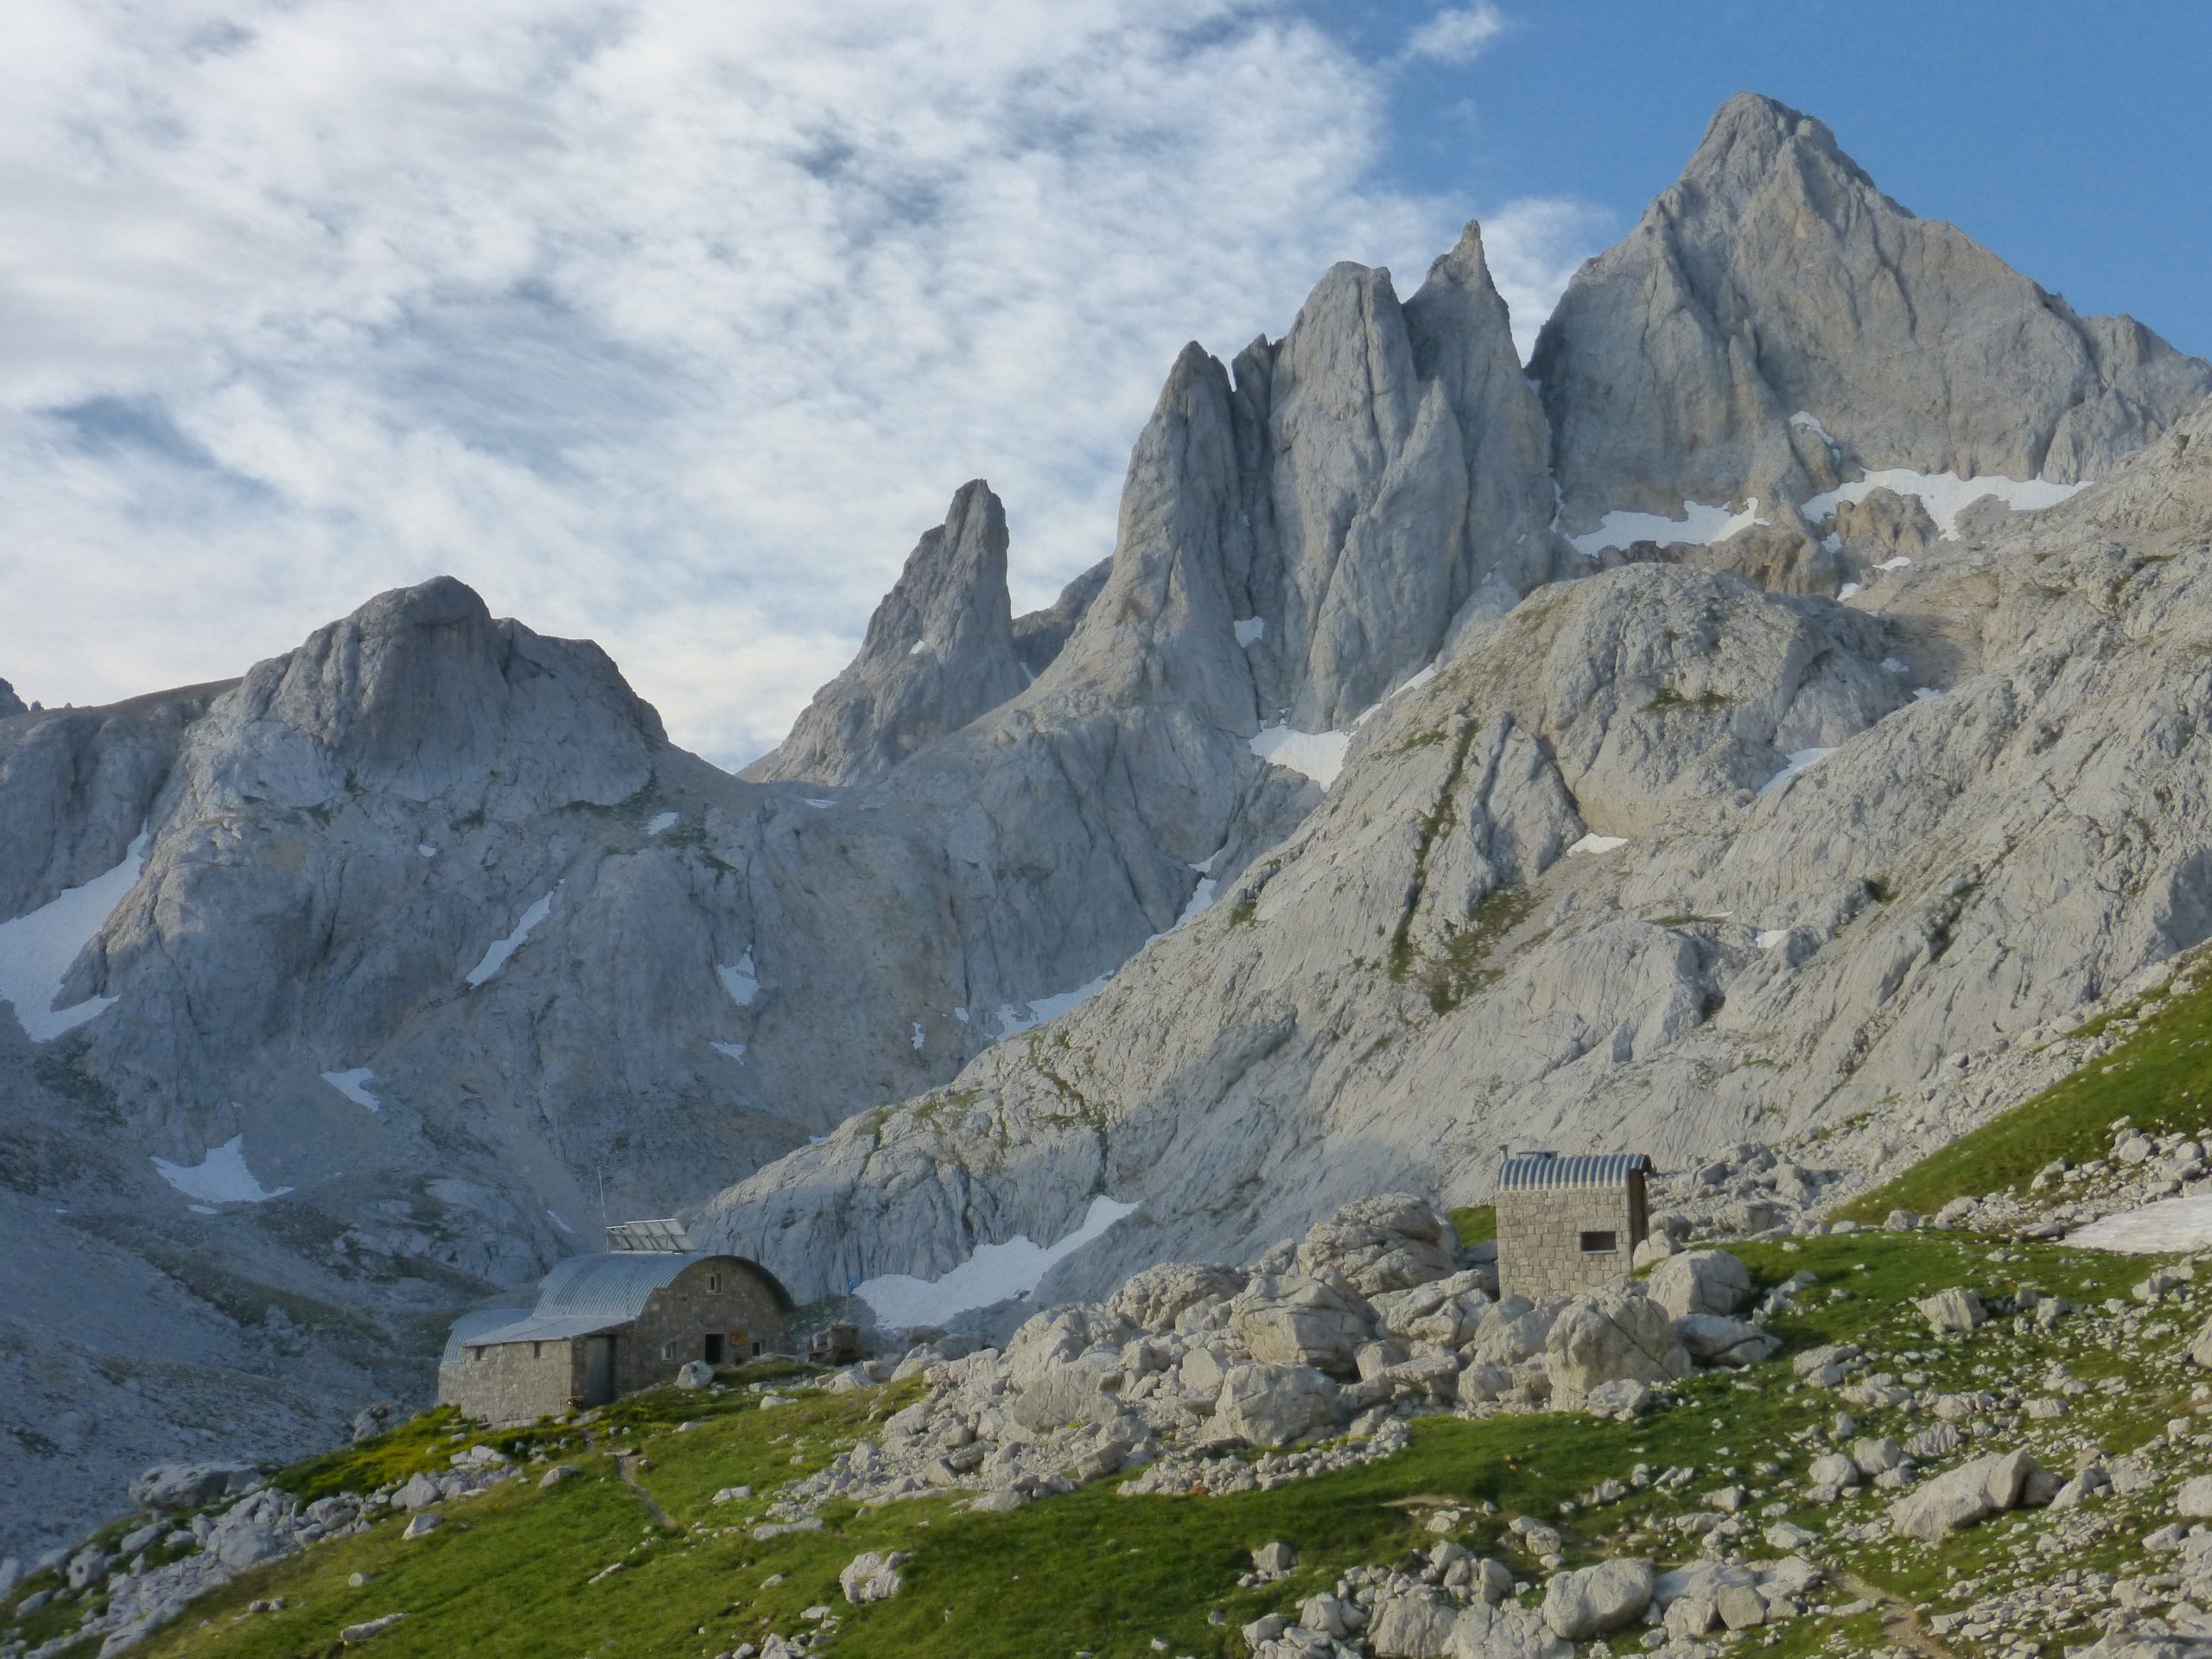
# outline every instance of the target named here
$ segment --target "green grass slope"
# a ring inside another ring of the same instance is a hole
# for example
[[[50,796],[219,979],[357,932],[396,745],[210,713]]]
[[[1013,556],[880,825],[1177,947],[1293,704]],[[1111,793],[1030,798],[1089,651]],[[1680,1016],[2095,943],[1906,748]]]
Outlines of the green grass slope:
[[[1700,1490],[1730,1478],[1762,1484],[1755,1464],[1818,1430],[1835,1408],[1832,1395],[1794,1386],[1785,1357],[1742,1375],[1697,1378],[1675,1408],[1627,1425],[1566,1414],[1421,1421],[1409,1452],[1356,1469],[1233,1497],[1121,1497],[1113,1478],[1006,1515],[966,1515],[948,1497],[825,1512],[825,1529],[757,1541],[750,1533],[776,1484],[818,1467],[920,1385],[801,1396],[798,1403],[763,1410],[753,1394],[655,1391],[625,1402],[588,1429],[550,1424],[493,1443],[578,1465],[582,1476],[541,1491],[531,1471],[488,1495],[445,1505],[446,1526],[422,1540],[402,1540],[400,1517],[253,1573],[196,1605],[141,1649],[149,1655],[283,1659],[333,1651],[345,1626],[397,1611],[408,1616],[363,1650],[397,1659],[415,1656],[707,1656],[810,1627],[804,1611],[826,1605],[840,1621],[829,1651],[854,1659],[1039,1659],[1039,1656],[1187,1654],[1221,1659],[1243,1652],[1237,1625],[1330,1586],[1346,1567],[1393,1563],[1433,1541],[1421,1523],[1444,1504],[1473,1510],[1459,1535],[1540,1583],[1542,1574],[1503,1530],[1510,1516],[1531,1515],[1561,1527],[1573,1557],[1630,1552],[1665,1561],[1694,1558],[1697,1543],[1658,1523],[1696,1500],[1645,1491],[1600,1509],[1569,1509],[1598,1482],[1648,1465],[1695,1465]],[[1936,1287],[1968,1282],[1993,1295],[2025,1282],[2088,1302],[2122,1294],[2143,1262],[2050,1247],[2016,1247],[1998,1268],[1972,1236],[1857,1234],[1741,1249],[1764,1280],[1809,1270],[1820,1278],[1802,1312],[1776,1322],[1792,1349],[1844,1339],[1892,1347],[1927,1340],[1909,1299]],[[2136,1362],[2070,1336],[2006,1332],[2022,1376],[2061,1357],[2080,1377],[2126,1376],[2106,1421],[2086,1414],[2069,1426],[2124,1452],[2185,1402],[2176,1382],[2128,1370]],[[373,1486],[444,1461],[480,1436],[434,1413],[377,1440],[285,1471],[282,1484],[305,1495]],[[1901,1599],[1923,1603],[2005,1540],[2009,1516],[1936,1558],[1915,1547],[1848,1546],[1834,1561]],[[838,1569],[862,1549],[912,1551],[904,1594],[887,1603],[849,1608],[836,1586]],[[1778,1629],[1773,1654],[1872,1644],[1876,1619],[1864,1613],[1848,1624],[1810,1618]],[[1275,1538],[1294,1545],[1302,1566],[1287,1583],[1238,1590],[1250,1548]],[[1929,1357],[1928,1375],[1955,1388],[1978,1387],[1993,1351],[1986,1344]],[[636,1479],[677,1524],[662,1528],[616,1472],[616,1454],[637,1456]],[[742,1483],[761,1496],[717,1507],[714,1492]],[[1763,1483],[1795,1497],[1789,1471]],[[251,1602],[275,1597],[282,1611],[249,1613]]]
[[[2043,1093],[1961,1137],[1891,1181],[1838,1210],[1837,1216],[1878,1223],[1894,1208],[1932,1214],[1952,1198],[2026,1186],[2038,1171],[2056,1159],[2073,1165],[2106,1154],[2114,1120],[2126,1118],[2137,1128],[2153,1133],[2193,1132],[2212,1120],[2212,980],[2204,984],[2159,993],[2082,1029],[2091,1035],[2116,1020],[2133,1027],[2114,1049],[2070,1073]]]

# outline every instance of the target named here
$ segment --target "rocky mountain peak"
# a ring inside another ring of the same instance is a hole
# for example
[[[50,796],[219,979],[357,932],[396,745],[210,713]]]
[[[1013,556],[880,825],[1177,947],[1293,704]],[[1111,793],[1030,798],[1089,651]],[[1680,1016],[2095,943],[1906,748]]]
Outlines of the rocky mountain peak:
[[[1785,163],[1802,177],[1808,172],[1830,175],[1878,196],[1873,179],[1840,147],[1832,130],[1823,123],[1761,93],[1745,92],[1732,96],[1719,107],[1677,182],[1676,189],[1694,187],[1722,203],[1738,201],[1781,175]],[[1906,211],[1882,198],[1893,211]]]
[[[963,726],[1017,693],[1029,678],[1016,647],[1007,580],[1007,532],[1002,504],[984,480],[967,482],[955,493],[943,524],[925,532],[869,622],[861,651],[846,669],[817,692],[783,745],[746,768],[742,775],[753,780],[798,779],[834,785],[862,782],[887,772],[923,745]]]
[[[1592,558],[1642,540],[1704,547],[1757,528],[1757,556],[1712,555],[1783,586],[1831,591],[1839,573],[1815,547],[1845,486],[1887,471],[1897,493],[1930,497],[1971,479],[2064,487],[2104,474],[2212,392],[2212,365],[2180,353],[2131,319],[2082,317],[1950,225],[1915,217],[1881,193],[1823,125],[1772,100],[1745,93],[1724,105],[1688,166],[1622,242],[1580,270],[1541,334],[1532,363],[1553,431],[1562,529]],[[1996,488],[2018,505],[2049,505],[2051,490]]]
[[[27,706],[7,681],[0,678],[0,719],[27,712]]]
[[[352,614],[315,632],[297,649],[256,665],[194,734],[189,764],[198,785],[222,796],[308,808],[365,785],[404,799],[462,799],[499,816],[539,811],[578,802],[607,806],[628,798],[651,777],[651,754],[667,742],[658,713],[632,691],[612,661],[595,643],[544,638],[512,620],[493,619],[480,597],[463,582],[447,576],[376,595]]]

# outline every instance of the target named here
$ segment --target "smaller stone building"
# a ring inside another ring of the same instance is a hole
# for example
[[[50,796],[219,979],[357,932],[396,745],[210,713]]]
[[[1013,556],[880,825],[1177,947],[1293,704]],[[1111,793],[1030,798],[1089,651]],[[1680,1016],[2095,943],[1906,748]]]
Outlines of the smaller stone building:
[[[683,1364],[700,1359],[716,1366],[785,1350],[791,1297],[774,1276],[759,1264],[734,1255],[702,1254],[684,1249],[618,1249],[558,1263],[543,1280],[534,1308],[482,1310],[462,1315],[453,1325],[439,1368],[438,1401],[490,1423],[524,1422],[593,1405],[671,1380]]]
[[[1501,1166],[1497,1189],[1497,1260],[1501,1294],[1522,1295],[1535,1302],[1574,1293],[1629,1275],[1635,1249],[1648,1235],[1647,1177],[1654,1165],[1642,1154],[1560,1155],[1551,1151],[1509,1154]]]

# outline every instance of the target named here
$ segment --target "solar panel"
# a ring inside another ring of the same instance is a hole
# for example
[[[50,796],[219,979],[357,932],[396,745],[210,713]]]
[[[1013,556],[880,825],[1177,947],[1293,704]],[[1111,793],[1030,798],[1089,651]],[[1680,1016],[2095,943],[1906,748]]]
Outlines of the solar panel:
[[[692,1248],[685,1229],[675,1218],[658,1218],[608,1224],[605,1230],[609,1252],[639,1254],[689,1253]]]

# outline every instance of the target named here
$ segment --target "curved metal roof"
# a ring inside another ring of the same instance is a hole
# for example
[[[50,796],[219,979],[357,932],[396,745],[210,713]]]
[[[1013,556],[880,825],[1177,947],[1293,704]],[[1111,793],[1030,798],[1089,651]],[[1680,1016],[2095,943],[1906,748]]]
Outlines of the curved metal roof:
[[[480,1344],[486,1334],[513,1323],[524,1316],[520,1309],[507,1307],[474,1310],[461,1314],[453,1324],[441,1358],[441,1364],[454,1363],[461,1359],[464,1347]]]
[[[1632,1172],[1650,1173],[1656,1166],[1646,1154],[1636,1153],[1560,1155],[1550,1153],[1531,1153],[1508,1157],[1502,1164],[1497,1182],[1498,1191],[1598,1187],[1623,1184]]]
[[[539,1319],[574,1315],[611,1316],[620,1320],[638,1318],[651,1294],[665,1287],[688,1268],[711,1258],[704,1254],[669,1252],[624,1253],[588,1254],[557,1263],[543,1279],[533,1316]]]
[[[459,1359],[462,1348],[575,1338],[618,1327],[639,1318],[651,1294],[669,1286],[689,1268],[710,1261],[729,1263],[758,1275],[785,1312],[793,1306],[788,1293],[773,1274],[747,1259],[720,1253],[616,1252],[576,1256],[558,1263],[543,1276],[534,1308],[478,1310],[461,1316],[451,1328],[442,1363]]]

